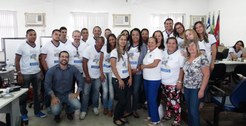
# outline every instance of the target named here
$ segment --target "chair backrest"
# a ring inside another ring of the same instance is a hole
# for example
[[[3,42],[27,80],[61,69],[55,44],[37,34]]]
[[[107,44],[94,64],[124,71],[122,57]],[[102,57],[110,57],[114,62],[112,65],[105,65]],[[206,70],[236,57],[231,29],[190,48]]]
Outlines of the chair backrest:
[[[226,72],[226,65],[223,63],[218,63],[220,64],[215,64],[214,68],[210,76],[210,80],[214,80],[219,79],[223,80],[225,76]]]
[[[230,96],[230,100],[232,104],[233,105],[238,108],[241,102],[242,103],[246,103],[246,79],[241,81],[240,81],[233,90]]]
[[[216,60],[220,60],[224,59],[224,56],[222,52],[217,52],[216,56]]]
[[[236,74],[239,73],[243,75],[244,76],[246,76],[246,64],[240,64],[236,66],[234,70],[235,75]]]
[[[223,59],[227,58],[229,50],[228,48],[226,49],[225,49],[222,51],[223,55]]]

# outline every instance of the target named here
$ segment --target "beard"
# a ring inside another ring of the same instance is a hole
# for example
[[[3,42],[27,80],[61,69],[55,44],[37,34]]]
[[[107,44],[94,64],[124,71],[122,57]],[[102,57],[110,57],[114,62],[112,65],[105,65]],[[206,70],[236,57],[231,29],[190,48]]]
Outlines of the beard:
[[[62,60],[61,59],[60,64],[65,65],[69,64],[68,63],[68,61],[66,60]]]

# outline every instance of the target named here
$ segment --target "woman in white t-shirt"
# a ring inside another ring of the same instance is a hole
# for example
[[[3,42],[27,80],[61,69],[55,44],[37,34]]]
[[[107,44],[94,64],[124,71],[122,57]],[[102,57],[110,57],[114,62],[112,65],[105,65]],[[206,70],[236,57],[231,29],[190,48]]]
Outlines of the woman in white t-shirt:
[[[128,102],[126,112],[128,112],[124,115],[129,115],[128,113],[132,112],[132,114],[135,118],[139,118],[139,114],[137,113],[138,105],[140,90],[140,85],[141,85],[143,80],[142,76],[142,72],[140,69],[140,65],[142,64],[144,56],[145,56],[147,52],[147,48],[145,44],[142,41],[141,37],[141,33],[139,29],[137,28],[133,28],[135,29],[131,30],[130,35],[128,51],[129,61],[131,66],[133,82],[132,90],[131,94],[129,94],[127,98]],[[131,99],[131,95],[133,96],[133,100],[132,100]],[[131,100],[132,102],[131,104]]]
[[[115,49],[116,45],[116,36],[113,34],[109,34],[108,37],[106,45],[102,50],[102,52],[100,56],[100,61],[104,61],[102,62],[100,62],[100,69],[102,85],[103,93],[103,102],[104,112],[103,110],[104,115],[108,114],[109,117],[112,117],[112,114],[114,95],[112,81],[112,74],[110,62],[110,54],[113,49]]]
[[[185,29],[184,26],[181,22],[177,22],[176,24],[175,22],[173,33],[176,38],[178,43],[178,46],[180,49],[183,44],[184,42],[184,38],[185,34],[184,36]]]
[[[114,114],[113,123],[119,126],[123,125],[129,122],[123,117],[124,115],[125,107],[127,103],[127,102],[126,98],[132,84],[132,78],[130,65],[127,52],[125,51],[127,50],[126,46],[127,42],[127,38],[126,36],[121,34],[122,35],[119,35],[116,41],[116,49],[112,50],[110,56],[110,62],[112,70],[112,83],[114,88],[115,94],[118,98],[118,101],[115,107]]]
[[[214,36],[215,35],[209,34],[206,33],[206,29],[204,23],[200,21],[197,21],[194,25],[193,29],[195,30],[197,34],[199,39],[199,43],[203,43],[205,47],[205,55],[208,59],[210,64],[210,72],[214,69],[214,65],[215,63],[217,50],[216,45],[216,40]]]
[[[242,51],[244,47],[244,44],[242,40],[238,40],[240,41],[237,41],[233,47],[229,48],[228,55],[227,59],[234,60],[238,60],[236,59],[242,57],[242,55],[243,52]]]
[[[160,86],[161,82],[161,73],[160,69],[161,65],[161,60],[163,56],[163,51],[158,48],[157,43],[157,39],[153,37],[150,37],[148,41],[148,51],[143,60],[143,64],[141,66],[141,70],[143,70],[144,86],[147,101],[148,105],[148,119],[152,121],[151,122],[149,125],[149,126],[153,126],[157,125],[160,121],[158,110],[157,98],[158,94],[158,90]]]
[[[184,58],[178,48],[178,43],[175,37],[169,37],[167,40],[167,50],[164,51],[164,53],[161,66],[161,70],[162,92],[166,92],[163,95],[167,97],[166,99],[163,99],[163,101],[166,101],[166,109],[164,117],[165,120],[169,120],[172,116],[173,111],[174,121],[172,125],[176,126],[180,125],[181,117],[180,95],[180,92],[182,88],[182,84],[183,72],[182,68],[184,63]]]

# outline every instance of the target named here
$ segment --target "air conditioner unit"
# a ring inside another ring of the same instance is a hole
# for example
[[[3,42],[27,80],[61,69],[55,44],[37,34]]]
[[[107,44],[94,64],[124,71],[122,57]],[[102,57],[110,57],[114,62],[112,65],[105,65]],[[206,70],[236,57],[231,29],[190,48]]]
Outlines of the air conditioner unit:
[[[31,26],[45,26],[45,13],[25,13],[26,27]]]
[[[131,15],[129,14],[113,14],[113,26],[116,27],[130,27],[131,17]]]

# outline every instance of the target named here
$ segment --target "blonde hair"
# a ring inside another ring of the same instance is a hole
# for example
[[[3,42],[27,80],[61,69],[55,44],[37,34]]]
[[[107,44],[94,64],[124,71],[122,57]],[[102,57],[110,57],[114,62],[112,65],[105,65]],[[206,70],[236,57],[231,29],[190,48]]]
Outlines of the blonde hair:
[[[198,45],[198,40],[192,39],[193,40],[188,40],[187,45],[187,49],[186,47],[187,53],[187,58],[191,57],[190,56],[190,54],[188,50],[188,46],[193,43],[196,45],[197,53],[196,57],[200,56],[202,53],[200,52],[199,43]]]
[[[116,49],[118,56],[118,60],[119,62],[121,57],[123,60],[123,54],[126,53],[127,49],[127,42],[126,44],[124,48],[123,47],[123,51],[120,50],[120,48],[119,41],[121,37],[126,37],[126,41],[127,40],[127,36],[123,34],[121,34],[117,37],[116,42]]]
[[[186,36],[186,32],[191,32],[194,37],[194,39],[193,37],[194,41],[198,42],[199,40],[198,36],[195,30],[191,29],[186,29],[188,30],[185,30],[184,34],[185,38],[184,36],[184,42],[182,46],[183,47],[187,47],[188,45],[188,41],[189,41]]]

